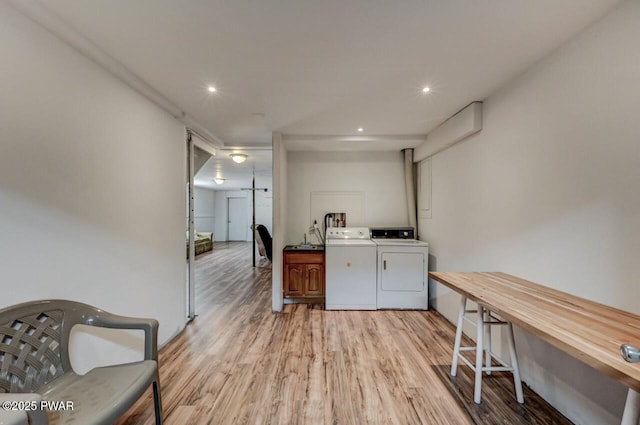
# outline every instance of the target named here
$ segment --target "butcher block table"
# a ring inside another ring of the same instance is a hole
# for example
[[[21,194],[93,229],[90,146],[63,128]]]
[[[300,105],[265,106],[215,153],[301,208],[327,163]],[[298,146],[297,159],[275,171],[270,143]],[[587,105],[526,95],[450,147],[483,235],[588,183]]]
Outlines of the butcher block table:
[[[478,319],[481,323],[483,309],[496,313],[505,321],[515,324],[596,369],[623,383],[629,388],[622,420],[622,425],[637,425],[640,414],[640,363],[627,363],[620,355],[620,344],[629,344],[640,346],[640,316],[588,300],[503,273],[467,272],[429,272],[430,277],[459,293],[465,298],[478,303]],[[482,367],[475,374],[482,373]],[[481,341],[478,350],[482,351]]]

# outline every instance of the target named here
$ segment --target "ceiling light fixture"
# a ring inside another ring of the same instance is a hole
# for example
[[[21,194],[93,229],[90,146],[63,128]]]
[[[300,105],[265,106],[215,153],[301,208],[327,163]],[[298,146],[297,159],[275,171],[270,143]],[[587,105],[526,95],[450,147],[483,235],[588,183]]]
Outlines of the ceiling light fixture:
[[[365,130],[361,127],[360,127],[356,130],[359,132],[363,132]]]
[[[426,93],[430,92],[430,87],[426,86],[422,89],[423,94],[424,93]]]
[[[248,156],[245,154],[237,153],[233,153],[229,155],[233,160],[235,162],[240,164],[241,163],[245,162]]]
[[[220,185],[224,183],[225,181],[225,179],[223,178],[215,178],[214,180],[216,184]]]
[[[217,91],[217,89],[213,86],[208,86],[207,90],[209,91],[207,92],[213,93]]]

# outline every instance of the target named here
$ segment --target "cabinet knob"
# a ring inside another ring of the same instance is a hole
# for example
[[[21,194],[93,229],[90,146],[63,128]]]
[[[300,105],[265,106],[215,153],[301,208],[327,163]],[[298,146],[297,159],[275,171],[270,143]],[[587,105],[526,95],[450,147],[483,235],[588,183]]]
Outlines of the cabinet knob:
[[[345,265],[347,265],[347,267],[351,267],[351,262],[349,262]]]

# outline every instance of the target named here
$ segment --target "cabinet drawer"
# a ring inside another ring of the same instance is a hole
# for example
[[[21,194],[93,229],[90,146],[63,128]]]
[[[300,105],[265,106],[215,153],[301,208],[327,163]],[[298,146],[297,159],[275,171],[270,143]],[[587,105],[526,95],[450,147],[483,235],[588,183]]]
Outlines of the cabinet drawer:
[[[310,253],[306,252],[302,253],[293,253],[286,252],[284,255],[284,264],[324,264],[324,253]]]

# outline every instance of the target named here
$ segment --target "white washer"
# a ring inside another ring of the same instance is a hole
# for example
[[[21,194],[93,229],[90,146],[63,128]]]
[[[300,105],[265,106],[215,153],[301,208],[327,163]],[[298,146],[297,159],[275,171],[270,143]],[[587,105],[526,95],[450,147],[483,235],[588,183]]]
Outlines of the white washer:
[[[428,243],[412,239],[373,239],[377,245],[378,268],[377,277],[377,309],[407,309],[428,310]]]
[[[344,227],[346,228],[328,228],[326,232],[325,249],[325,271],[326,275],[325,298],[325,309],[330,310],[373,310],[377,309],[376,296],[376,271],[377,251],[376,244],[370,240],[369,228]]]

